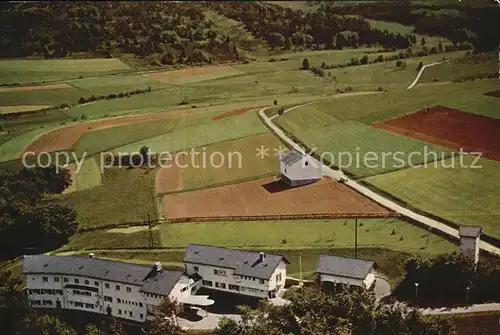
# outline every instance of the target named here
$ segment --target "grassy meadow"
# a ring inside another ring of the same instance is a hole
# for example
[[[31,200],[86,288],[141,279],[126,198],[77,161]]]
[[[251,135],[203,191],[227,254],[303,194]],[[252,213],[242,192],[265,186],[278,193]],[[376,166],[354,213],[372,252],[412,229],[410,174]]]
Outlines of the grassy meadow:
[[[481,168],[472,168],[460,167],[460,156],[453,159],[448,159],[435,167],[431,162],[427,167],[407,169],[365,179],[366,182],[390,194],[415,208],[438,216],[458,224],[475,225],[483,225],[484,232],[489,235],[500,238],[500,181],[498,177],[500,173],[500,162],[493,161],[483,158],[477,163]],[[462,155],[464,166],[470,166],[474,158]]]
[[[148,146],[152,152],[175,152],[194,148],[213,143],[234,139],[270,131],[263,125],[255,112],[250,112],[245,114],[228,118],[219,119],[210,123],[185,128],[180,130],[137,142],[113,149],[112,151],[116,153],[122,152],[123,153],[137,152],[141,146]]]
[[[95,160],[99,157],[89,157],[83,161],[80,171],[76,175],[76,185],[78,191],[89,189],[98,186],[102,184],[102,176],[100,172],[100,168],[99,163]]]
[[[118,74],[116,75],[110,75],[73,80],[68,82],[71,85],[77,88],[81,91],[83,96],[89,96],[93,94],[98,95],[105,95],[114,93],[118,94],[122,92],[132,91],[139,88],[142,89],[147,88],[148,86],[154,89],[165,87],[166,85],[158,81],[151,79],[144,75],[136,74]]]
[[[25,91],[24,90],[5,92],[0,92],[0,110],[3,104],[4,106],[12,105],[58,105],[64,103],[72,104],[77,102],[82,95],[82,91],[70,86],[66,88],[61,88],[41,90]]]
[[[187,168],[180,168],[180,179],[179,188],[175,191],[184,191],[202,188],[245,180],[277,174],[279,173],[279,163],[274,149],[279,150],[279,147],[286,149],[286,147],[277,137],[270,133],[263,133],[265,134],[256,135],[234,140],[221,142],[207,146],[203,148],[195,148],[195,152],[200,153],[192,159],[187,157],[178,163],[187,165]],[[269,149],[268,156],[264,157],[263,159],[256,155],[257,151],[261,146]],[[207,167],[203,169],[203,154],[207,158],[205,163]],[[210,157],[213,157],[215,167],[210,165]],[[224,155],[221,161],[220,154]],[[217,167],[220,163],[222,167]]]
[[[102,178],[102,185],[86,189],[70,194],[59,197],[58,201],[63,204],[73,207],[76,211],[79,224],[79,228],[95,227],[103,225],[116,223],[144,221],[149,213],[153,219],[157,219],[157,213],[154,190],[154,181],[156,169],[129,169],[107,168]]]
[[[9,59],[0,61],[0,72],[2,75],[0,78],[0,85],[10,84],[19,83],[17,84],[30,83],[51,82],[69,79],[78,79],[80,76],[85,77],[129,71],[129,67],[117,59],[54,59],[48,60],[44,59],[40,60]]]

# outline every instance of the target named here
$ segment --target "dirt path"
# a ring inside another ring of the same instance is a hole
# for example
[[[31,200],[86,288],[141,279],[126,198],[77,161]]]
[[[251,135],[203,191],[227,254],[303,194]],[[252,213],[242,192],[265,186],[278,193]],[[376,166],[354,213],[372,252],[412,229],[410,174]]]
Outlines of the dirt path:
[[[418,82],[418,81],[426,68],[432,66],[437,65],[443,63],[441,62],[435,62],[437,63],[433,63],[425,65],[421,68],[417,74],[415,79],[414,80],[407,88],[408,90],[414,87]]]

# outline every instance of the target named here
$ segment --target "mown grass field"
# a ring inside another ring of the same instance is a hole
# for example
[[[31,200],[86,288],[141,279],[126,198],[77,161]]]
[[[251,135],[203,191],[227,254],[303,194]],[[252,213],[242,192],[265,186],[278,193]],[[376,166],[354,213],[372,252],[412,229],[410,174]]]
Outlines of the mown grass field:
[[[129,71],[129,67],[117,59],[69,59],[35,60],[0,60],[0,84],[47,82],[70,79],[76,79],[81,76],[85,77]]]
[[[222,119],[198,126],[189,127],[176,131],[113,149],[112,151],[116,153],[130,153],[135,152],[143,146],[149,147],[152,152],[162,153],[163,152],[175,152],[194,148],[213,143],[244,137],[261,133],[268,132],[268,130],[259,119],[256,113],[249,112],[245,114],[229,118]]]
[[[165,87],[166,85],[158,81],[151,79],[144,75],[136,74],[119,74],[115,75],[110,75],[90,78],[86,78],[69,81],[68,83],[82,91],[84,96],[88,96],[93,94],[98,95],[109,94],[113,93],[118,94],[122,92],[132,91],[138,89],[143,89],[149,86],[153,89]]]
[[[58,201],[71,206],[76,210],[79,224],[79,228],[94,227],[109,224],[124,222],[134,222],[146,220],[148,214],[150,214],[152,219],[156,218],[157,214],[154,190],[154,185],[155,169],[127,169],[107,168],[102,179],[102,185],[70,194],[65,196],[61,196]]]
[[[3,114],[19,113],[26,112],[35,111],[50,107],[49,105],[18,105],[8,106],[2,105],[4,106],[0,106],[0,115]]]
[[[82,92],[77,89],[72,87],[62,88],[42,90],[26,91],[20,91],[0,92],[0,106],[3,105],[58,105],[64,103],[72,104],[77,102],[82,95]]]
[[[268,133],[256,135],[234,140],[221,142],[201,148],[195,148],[195,152],[200,153],[192,158],[184,156],[181,165],[185,164],[188,168],[180,168],[180,179],[177,191],[184,191],[235,182],[248,179],[277,174],[279,173],[279,163],[275,149],[279,150],[280,146],[284,151],[287,147],[276,137],[272,134]],[[263,158],[256,155],[258,150],[261,147],[269,149],[265,152],[269,155]],[[214,166],[212,166],[210,157],[213,157]],[[169,174],[168,167],[165,173]],[[203,155],[208,158],[204,160]]]
[[[418,85],[410,90],[405,89],[385,92],[371,95],[347,97],[340,99],[324,99],[312,105],[312,107],[337,119],[357,121],[368,124],[404,115],[413,112],[424,109],[428,106],[441,105],[462,110],[467,112],[496,118],[500,117],[500,99],[485,96],[484,93],[498,89],[498,79],[459,83]],[[287,113],[286,118],[302,112],[302,107]],[[309,122],[305,119],[304,127],[310,127],[315,126],[314,119]]]
[[[498,177],[500,173],[500,163],[482,158],[477,164],[483,168],[460,168],[460,156],[443,162],[444,166],[439,163],[436,169],[432,163],[426,168],[408,169],[365,179],[366,182],[386,192],[420,210],[428,212],[458,224],[475,225],[483,226],[484,232],[489,235],[500,238],[500,181]],[[463,156],[464,166],[469,166],[475,158]],[[454,168],[451,167],[454,161]]]
[[[86,158],[82,164],[81,168],[76,174],[76,179],[77,191],[80,191],[92,188],[98,186],[102,184],[102,177],[100,171],[100,166],[96,159],[99,160],[99,157],[90,157]]]
[[[187,111],[185,115],[172,116],[157,120],[142,122],[84,133],[73,147],[76,153],[80,156],[85,152],[89,155],[137,142],[148,138],[152,138],[158,136],[188,127],[212,122],[212,118],[220,112],[216,111],[205,112],[201,111],[190,113]],[[136,151],[140,149],[140,147],[136,147]]]
[[[147,77],[154,80],[168,84],[175,85],[190,83],[209,80],[242,74],[241,71],[233,67],[225,65],[212,65],[214,66],[209,66],[189,68],[170,71],[166,71],[150,73],[145,75]]]
[[[424,154],[426,150],[430,152],[436,152],[439,159],[449,157],[449,150],[425,142],[394,134],[353,121],[338,121],[325,124],[325,120],[316,118],[323,125],[318,127],[305,127],[303,123],[308,114],[302,114],[294,120],[292,115],[299,115],[300,108],[290,112],[290,115],[285,114],[278,119],[279,124],[289,133],[312,150],[325,161],[328,165],[337,167],[357,177],[364,177],[388,172],[423,163],[426,159]]]
[[[283,249],[332,248],[352,248],[354,244],[354,220],[307,220],[289,221],[215,222],[205,223],[165,224],[160,226],[160,240],[162,245],[172,248],[182,248],[191,243],[196,243],[231,247],[252,248]],[[436,254],[458,250],[457,246],[446,240],[398,219],[363,219],[358,221],[358,247],[380,247],[418,253]],[[265,234],[258,234],[254,232],[265,232]]]
[[[488,54],[482,55],[481,60],[475,61],[473,56],[467,56],[462,59],[457,59],[444,63],[426,68],[419,81],[422,83],[435,81],[436,79],[441,82],[456,80],[466,76],[485,75],[498,73],[498,56],[494,53],[490,53]]]

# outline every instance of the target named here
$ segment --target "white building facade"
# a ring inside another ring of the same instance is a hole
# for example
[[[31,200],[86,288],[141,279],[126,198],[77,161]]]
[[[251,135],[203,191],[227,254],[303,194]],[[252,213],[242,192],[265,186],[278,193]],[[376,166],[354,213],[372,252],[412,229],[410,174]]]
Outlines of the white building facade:
[[[156,263],[151,267],[93,258],[37,255],[24,257],[23,266],[29,303],[34,307],[71,309],[109,315],[138,322],[144,322],[153,316],[154,308],[167,296],[172,299],[176,299],[180,303],[190,295],[190,285],[192,281],[181,272],[162,269],[160,264]]]
[[[291,150],[291,151],[280,157],[280,179],[290,186],[293,187],[312,183],[321,179],[322,175],[321,167],[322,165],[320,162],[305,155],[296,150]]]
[[[478,226],[461,226],[459,229],[460,243],[460,247],[462,255],[466,257],[471,257],[474,261],[475,264],[477,264],[479,260],[479,246],[480,236],[482,231],[482,227]]]
[[[375,282],[375,271],[374,267],[375,263],[372,261],[367,261],[356,259],[324,255],[320,255],[317,267],[317,278],[321,284],[327,282],[335,284],[342,284],[352,286],[359,286],[367,289],[372,287]]]
[[[198,275],[198,280],[194,286],[194,293],[202,287],[210,289],[227,292],[259,298],[273,298],[282,294],[285,286],[286,276],[286,265],[288,262],[285,257],[279,255],[275,255],[210,246],[190,244],[187,249],[184,261],[186,275]]]

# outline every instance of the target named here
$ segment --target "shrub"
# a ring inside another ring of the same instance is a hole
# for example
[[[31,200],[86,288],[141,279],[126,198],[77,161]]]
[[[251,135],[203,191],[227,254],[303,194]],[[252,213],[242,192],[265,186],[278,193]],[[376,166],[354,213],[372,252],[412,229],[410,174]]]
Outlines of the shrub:
[[[182,99],[179,103],[179,105],[185,105],[189,103],[189,102],[187,97],[184,97],[183,100]]]
[[[80,97],[80,100],[79,98],[78,103],[82,104],[87,102],[87,99],[84,97]]]
[[[124,93],[122,92],[121,91],[118,95],[119,98],[123,98],[124,97]]]
[[[396,233],[395,229],[393,229],[391,233],[391,235],[395,235]]]
[[[87,120],[87,116],[84,114],[82,114],[80,118],[82,120]]]
[[[384,91],[384,88],[380,86],[376,89],[380,92]]]
[[[310,63],[308,59],[306,58],[304,58],[302,65],[302,69],[307,70],[311,69],[310,68]]]

